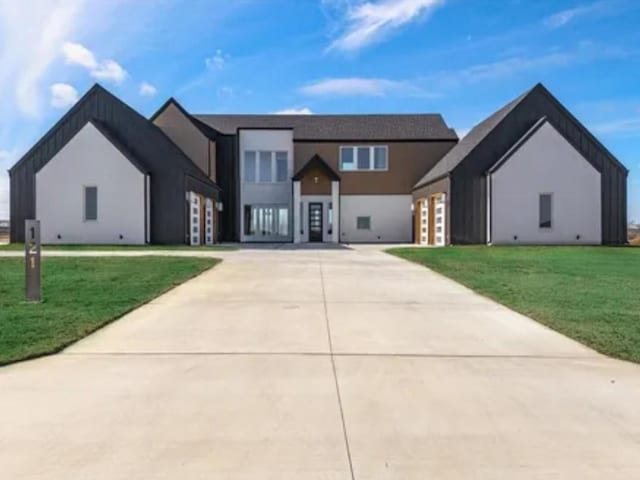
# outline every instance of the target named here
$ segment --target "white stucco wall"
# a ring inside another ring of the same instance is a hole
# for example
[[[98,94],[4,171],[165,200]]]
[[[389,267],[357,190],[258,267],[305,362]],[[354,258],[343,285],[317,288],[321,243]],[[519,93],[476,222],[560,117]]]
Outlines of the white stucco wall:
[[[412,242],[412,214],[411,210],[412,200],[412,195],[340,195],[340,242],[351,242]],[[371,230],[357,230],[357,220],[359,216],[371,216]]]
[[[601,244],[601,174],[549,124],[545,123],[510,159],[491,175],[491,240],[493,244],[510,243],[533,244],[567,244],[572,243]],[[552,229],[539,229],[539,195],[543,193],[552,193]]]
[[[291,213],[292,197],[292,185],[291,178],[293,174],[293,130],[240,130],[239,138],[240,184],[240,241],[291,241],[293,237],[293,217]],[[288,238],[248,236],[244,234],[244,205],[283,205],[289,208],[290,225]],[[279,183],[248,183],[244,181],[244,151],[260,151],[288,151],[288,181]]]
[[[140,171],[89,122],[36,174],[36,218],[41,221],[42,243],[82,244],[145,244],[145,175]],[[94,221],[84,221],[84,186],[96,186],[98,194],[98,219]]]

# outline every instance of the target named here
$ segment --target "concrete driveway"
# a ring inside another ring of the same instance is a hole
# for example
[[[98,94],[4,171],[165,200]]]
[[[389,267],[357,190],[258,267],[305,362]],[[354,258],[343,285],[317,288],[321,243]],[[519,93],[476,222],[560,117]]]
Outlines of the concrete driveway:
[[[352,250],[246,250],[218,254],[226,259],[219,267],[174,290],[56,356],[0,369],[0,477],[10,479],[222,479],[226,480],[373,479],[627,479],[640,477],[640,367],[599,355],[428,270],[387,255],[372,247]]]

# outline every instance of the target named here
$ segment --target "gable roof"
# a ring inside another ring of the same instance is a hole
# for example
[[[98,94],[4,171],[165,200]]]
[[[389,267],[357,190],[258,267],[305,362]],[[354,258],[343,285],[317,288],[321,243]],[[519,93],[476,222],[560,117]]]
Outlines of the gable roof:
[[[517,107],[524,98],[529,94],[531,89],[510,102],[476,125],[461,139],[459,143],[455,146],[428,172],[418,182],[414,188],[417,188],[437,180],[451,172],[477,145],[481,143],[492,130],[505,119],[506,116]]]
[[[314,168],[318,168],[325,172],[330,179],[334,181],[340,181],[340,175],[318,155],[316,154],[305,164],[299,170],[292,178],[295,181],[301,180],[305,175],[306,173]]]
[[[43,167],[86,123],[91,122],[112,140],[112,143],[117,144],[147,172],[152,170],[152,166],[157,164],[158,158],[146,158],[142,155],[133,153],[146,151],[145,143],[159,144],[184,173],[193,177],[208,186],[219,190],[218,186],[198,168],[189,157],[180,150],[162,130],[124,102],[96,82],[69,110],[54,126],[41,137],[39,141],[10,168],[10,175],[29,160],[33,161],[34,172]],[[119,113],[107,113],[106,105],[116,106]],[[119,133],[123,134],[126,138],[121,137]]]
[[[448,175],[478,148],[495,131],[499,131],[500,135],[492,135],[491,145],[494,150],[499,145],[500,156],[497,160],[490,158],[474,158],[482,163],[483,172],[487,170],[502,158],[514,145],[509,143],[519,139],[544,117],[557,130],[599,171],[603,168],[602,161],[608,162],[623,172],[628,173],[626,167],[615,158],[607,148],[584,127],[542,84],[540,82],[478,124],[429,171],[413,188],[418,188]],[[516,139],[506,137],[516,133],[520,136]],[[576,135],[581,136],[584,140],[576,140]],[[518,127],[515,129],[506,127],[509,125]],[[504,131],[511,131],[505,137]]]
[[[457,141],[456,132],[449,128],[440,114],[377,114],[355,115],[285,115],[271,114],[265,115],[197,114],[191,116],[224,135],[235,135],[239,129],[294,129],[294,141],[336,141],[356,140],[379,141],[440,140]]]
[[[140,161],[138,157],[131,152],[104,123],[94,119],[93,119],[86,122],[91,124],[131,163],[141,172],[144,174],[149,174],[149,168]]]
[[[191,114],[186,111],[182,106],[174,97],[170,97],[149,119],[151,122],[155,123],[156,118],[159,116],[171,105],[175,106],[200,132],[211,140],[215,141],[215,137],[217,136],[218,132],[194,118]]]

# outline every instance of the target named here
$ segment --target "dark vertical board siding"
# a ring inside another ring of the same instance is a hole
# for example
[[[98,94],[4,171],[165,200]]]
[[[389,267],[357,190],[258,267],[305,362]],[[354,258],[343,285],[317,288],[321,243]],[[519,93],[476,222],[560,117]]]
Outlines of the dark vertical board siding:
[[[221,197],[223,204],[223,211],[220,217],[220,237],[222,241],[232,242],[239,240],[238,231],[237,215],[238,209],[237,205],[238,187],[239,183],[237,181],[238,164],[236,160],[236,136],[228,135],[219,135],[216,139],[216,173],[219,185],[222,188]]]
[[[146,165],[150,172],[150,206],[151,242],[161,244],[176,244],[185,242],[184,210],[185,174],[196,172],[197,167],[191,163],[163,133],[146,119],[101,87],[97,86],[91,89],[20,161],[11,171],[11,241],[24,242],[24,219],[35,217],[35,173],[65,146],[67,142],[90,120],[98,120],[105,124],[118,140]],[[194,186],[204,195],[217,198],[217,189],[208,185],[199,183]]]
[[[607,244],[621,244],[626,242],[626,170],[588,133],[584,127],[542,87],[537,87],[526,97],[507,116],[451,173],[452,183],[452,193],[455,197],[455,202],[452,208],[452,242],[461,244],[478,243],[486,243],[486,184],[485,172],[519,139],[541,118],[546,116],[548,121],[601,173],[602,205],[602,243]]]

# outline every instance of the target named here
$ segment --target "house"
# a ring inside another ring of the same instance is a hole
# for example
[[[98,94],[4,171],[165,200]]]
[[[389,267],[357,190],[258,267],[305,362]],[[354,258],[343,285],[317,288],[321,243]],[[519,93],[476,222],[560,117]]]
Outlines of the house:
[[[628,171],[542,84],[538,84],[478,124],[430,170],[416,184],[413,193],[416,216],[415,243],[436,245],[459,244],[626,244],[627,199],[626,190]]]
[[[11,241],[24,240],[24,219],[40,218],[43,243],[98,243],[211,244],[217,242],[396,242],[441,245],[456,243],[625,243],[620,233],[626,226],[626,169],[540,84],[479,124],[461,142],[440,114],[371,115],[267,115],[195,114],[186,111],[173,97],[149,119],[142,116],[97,84],[11,169]]]

